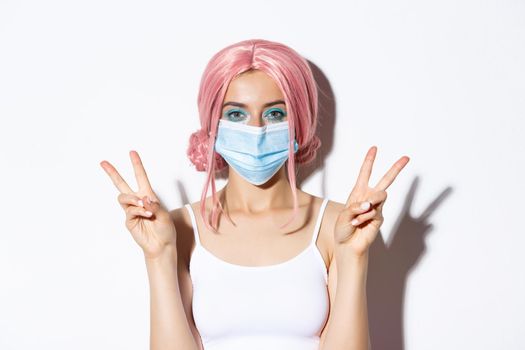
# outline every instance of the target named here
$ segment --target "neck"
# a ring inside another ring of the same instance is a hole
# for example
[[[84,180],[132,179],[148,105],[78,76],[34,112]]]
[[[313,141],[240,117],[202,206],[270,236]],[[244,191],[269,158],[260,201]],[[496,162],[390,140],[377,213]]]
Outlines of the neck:
[[[288,180],[286,176],[287,166],[286,162],[272,178],[262,185],[254,185],[247,181],[230,168],[227,184],[223,188],[225,200],[228,212],[240,211],[249,214],[256,214],[267,211],[273,208],[293,207],[293,194]]]

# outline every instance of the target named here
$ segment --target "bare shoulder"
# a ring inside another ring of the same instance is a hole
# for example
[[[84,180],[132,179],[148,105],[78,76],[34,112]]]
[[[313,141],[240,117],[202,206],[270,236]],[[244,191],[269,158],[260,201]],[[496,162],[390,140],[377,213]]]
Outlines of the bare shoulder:
[[[169,211],[172,220],[175,226],[177,234],[177,253],[179,257],[178,261],[184,263],[184,266],[188,267],[189,263],[189,259],[194,245],[194,237],[192,225],[190,215],[184,205],[180,207]]]
[[[344,203],[337,202],[329,199],[325,210],[326,214],[327,222],[332,222],[335,226],[335,221],[341,210],[343,210],[345,205]]]
[[[184,236],[189,236],[193,237],[193,228],[190,215],[187,208],[183,204],[181,207],[174,209],[169,212],[177,230],[177,239],[180,235],[184,240]],[[187,203],[192,207],[194,215],[199,215],[200,201],[198,201],[191,203]],[[207,199],[206,204],[206,210],[210,210],[209,204]],[[180,232],[178,231],[180,227]]]
[[[345,204],[336,201],[328,200],[325,211],[322,223],[320,229],[321,230],[320,234],[324,237],[328,250],[328,254],[331,261],[333,254],[334,242],[334,238],[333,233],[336,221],[339,214],[344,208]]]
[[[344,209],[344,204],[328,199],[323,215],[319,229],[318,246],[328,269],[332,262],[334,247],[334,238],[333,234],[336,221],[341,210]],[[302,196],[307,196],[312,198],[320,204],[325,198],[316,196],[306,192],[299,190]]]
[[[179,226],[186,226],[191,223],[189,215],[185,206],[181,206],[181,207],[169,211],[171,217],[175,225],[177,230],[178,230]]]

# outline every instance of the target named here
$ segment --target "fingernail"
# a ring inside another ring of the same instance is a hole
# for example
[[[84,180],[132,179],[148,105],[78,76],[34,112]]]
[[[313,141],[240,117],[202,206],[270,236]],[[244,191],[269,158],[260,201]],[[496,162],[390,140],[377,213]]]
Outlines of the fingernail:
[[[138,205],[142,207],[144,206],[144,204],[142,200],[138,200]]]
[[[370,206],[370,202],[363,202],[361,205],[361,209],[366,210],[367,208],[368,210]]]
[[[145,215],[147,216],[151,216],[152,214],[152,212],[150,211],[145,211]]]
[[[355,226],[358,224],[358,220],[357,219],[353,219],[351,222],[352,225]]]

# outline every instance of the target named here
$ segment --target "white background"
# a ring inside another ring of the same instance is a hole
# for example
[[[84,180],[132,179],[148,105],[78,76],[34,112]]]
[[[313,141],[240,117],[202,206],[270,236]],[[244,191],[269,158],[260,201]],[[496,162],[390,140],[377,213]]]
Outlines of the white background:
[[[117,201],[118,192],[98,163],[104,159],[113,163],[132,187],[136,188],[128,151],[138,150],[155,190],[170,209],[199,200],[205,174],[196,171],[185,155],[189,135],[199,127],[196,101],[200,76],[212,55],[225,46],[244,39],[261,38],[282,42],[297,50],[316,67],[316,76],[324,90],[320,133],[323,145],[315,168],[301,184],[303,190],[344,203],[355,180],[366,150],[373,145],[379,146],[371,181],[374,185],[398,158],[406,154],[412,159],[389,189],[382,230],[372,249],[369,274],[369,306],[373,349],[525,349],[525,293],[523,236],[525,71],[525,3],[521,1],[319,1],[208,1],[5,1],[0,2],[0,150],[2,194],[0,208],[0,349],[147,349],[149,333],[149,292],[143,255],[124,225],[124,214]]]

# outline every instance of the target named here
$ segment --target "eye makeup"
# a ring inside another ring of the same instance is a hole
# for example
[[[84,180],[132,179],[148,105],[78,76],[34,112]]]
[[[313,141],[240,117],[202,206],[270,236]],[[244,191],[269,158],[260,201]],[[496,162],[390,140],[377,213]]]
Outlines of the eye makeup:
[[[223,115],[224,119],[229,121],[236,122],[244,124],[247,124],[251,118],[251,117],[246,111],[241,108],[233,108],[235,109],[230,109],[224,112]],[[283,109],[279,108],[271,108],[265,112],[263,117],[267,123],[277,123],[283,121],[287,115]]]
[[[266,112],[265,117],[268,121],[272,123],[279,122],[283,121],[283,120],[286,116],[287,115],[285,111],[284,111],[280,108],[271,108]],[[277,111],[277,114],[273,114],[276,113]]]
[[[245,111],[241,109],[237,108],[235,109],[231,109],[226,111],[224,114],[225,119],[234,122],[248,123],[249,119],[249,117]]]

